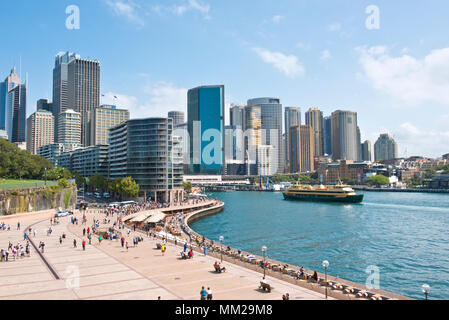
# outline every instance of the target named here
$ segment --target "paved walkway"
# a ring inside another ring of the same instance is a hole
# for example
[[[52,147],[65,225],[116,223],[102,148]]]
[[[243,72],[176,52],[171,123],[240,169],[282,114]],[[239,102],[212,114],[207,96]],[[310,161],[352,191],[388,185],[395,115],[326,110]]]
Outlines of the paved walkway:
[[[0,263],[0,299],[156,299],[160,296],[163,300],[176,299],[198,300],[201,286],[212,288],[214,299],[258,300],[271,299],[281,299],[282,295],[288,292],[291,299],[325,299],[322,294],[267,276],[268,281],[274,288],[271,293],[260,292],[257,288],[261,278],[260,273],[238,266],[224,262],[227,272],[220,274],[213,273],[214,258],[196,254],[192,260],[182,260],[178,257],[182,247],[168,244],[165,256],[156,247],[156,241],[146,237],[136,248],[132,247],[133,232],[127,239],[130,249],[122,248],[118,240],[103,240],[100,245],[97,239],[92,239],[92,245],[87,245],[84,252],[81,245],[83,225],[70,225],[70,217],[60,218],[60,224],[52,226],[52,235],[47,236],[46,231],[50,225],[50,213],[20,217],[22,227],[20,231],[16,230],[17,217],[4,222],[11,224],[11,231],[0,231],[0,248],[7,249],[8,241],[26,243],[23,239],[23,230],[26,226],[36,223],[32,228],[38,231],[36,237],[30,236],[37,246],[41,240],[46,243],[44,256],[50,266],[56,273],[58,280],[33,249],[31,257]],[[102,221],[105,215],[88,213],[88,226],[92,225],[93,217]],[[59,236],[64,232],[68,237],[59,245]],[[77,242],[77,247],[72,246],[74,238]],[[80,222],[82,217],[77,215]]]

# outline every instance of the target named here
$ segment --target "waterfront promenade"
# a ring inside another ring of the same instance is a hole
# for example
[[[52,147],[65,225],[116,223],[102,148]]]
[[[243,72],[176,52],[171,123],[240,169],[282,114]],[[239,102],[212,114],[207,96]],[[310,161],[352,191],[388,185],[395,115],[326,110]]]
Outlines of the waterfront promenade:
[[[40,241],[45,241],[45,251],[42,259],[33,248],[31,257],[20,258],[14,261],[0,263],[0,299],[124,299],[163,299],[198,300],[202,285],[212,289],[214,299],[254,300],[281,299],[283,294],[289,293],[291,299],[325,299],[323,294],[270,276],[266,277],[273,290],[269,293],[259,291],[258,286],[262,277],[259,272],[227,262],[222,262],[228,271],[221,274],[213,273],[213,264],[217,259],[196,253],[192,260],[180,260],[181,246],[168,243],[165,255],[155,248],[158,241],[144,236],[144,241],[139,243],[137,247],[132,247],[133,231],[126,238],[130,246],[129,250],[122,248],[118,240],[104,240],[100,243],[96,238],[92,238],[92,245],[87,245],[84,252],[81,245],[83,240],[82,229],[91,225],[94,218],[103,221],[106,215],[92,209],[87,215],[88,225],[82,225],[80,212],[75,215],[80,221],[78,225],[72,225],[69,217],[60,218],[60,223],[52,226],[52,234],[47,237],[47,230],[50,226],[50,219],[54,214],[53,210],[47,212],[7,217],[2,216],[0,220],[11,226],[11,231],[0,231],[0,247],[6,249],[9,241],[15,244],[19,242],[24,245],[23,234],[25,227],[31,226],[37,233],[35,238],[32,231],[30,237],[37,247]],[[64,232],[67,236],[60,245],[59,238]],[[21,230],[16,230],[18,220],[21,224]],[[78,243],[74,248],[73,240]]]

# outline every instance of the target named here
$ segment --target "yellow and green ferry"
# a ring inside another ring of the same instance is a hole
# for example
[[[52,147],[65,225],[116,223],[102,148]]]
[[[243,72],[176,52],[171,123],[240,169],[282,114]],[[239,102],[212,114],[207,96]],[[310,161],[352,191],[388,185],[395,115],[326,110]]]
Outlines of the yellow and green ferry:
[[[350,186],[341,183],[332,186],[328,186],[320,185],[316,186],[296,184],[283,193],[284,199],[287,200],[312,201],[334,202],[353,203],[358,203],[362,202],[363,198],[363,194],[357,194]]]

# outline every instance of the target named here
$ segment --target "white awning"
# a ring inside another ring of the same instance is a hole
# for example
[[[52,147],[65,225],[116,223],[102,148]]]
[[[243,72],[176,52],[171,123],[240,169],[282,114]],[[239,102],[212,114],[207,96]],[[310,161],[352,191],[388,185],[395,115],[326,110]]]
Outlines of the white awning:
[[[146,220],[146,219],[154,214],[154,212],[147,212],[136,216],[130,220],[128,221],[133,222],[141,222]]]
[[[165,218],[165,214],[159,211],[156,212],[151,214],[151,216],[144,222],[151,223],[157,223],[161,221]]]

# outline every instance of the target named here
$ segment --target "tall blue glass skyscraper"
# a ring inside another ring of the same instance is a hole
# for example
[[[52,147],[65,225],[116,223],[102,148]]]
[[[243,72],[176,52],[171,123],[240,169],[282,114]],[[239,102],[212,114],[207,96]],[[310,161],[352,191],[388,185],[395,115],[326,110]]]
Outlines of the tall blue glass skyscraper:
[[[26,111],[26,84],[21,84],[20,78],[16,72],[16,68],[13,68],[9,76],[2,82],[0,82],[0,130],[5,130],[11,142],[25,142]]]
[[[224,145],[224,108],[225,104],[224,93],[224,85],[214,85],[210,86],[201,86],[188,90],[188,130],[190,142],[189,151],[190,149],[190,157],[189,172],[195,174],[223,174],[223,169],[225,164]]]

